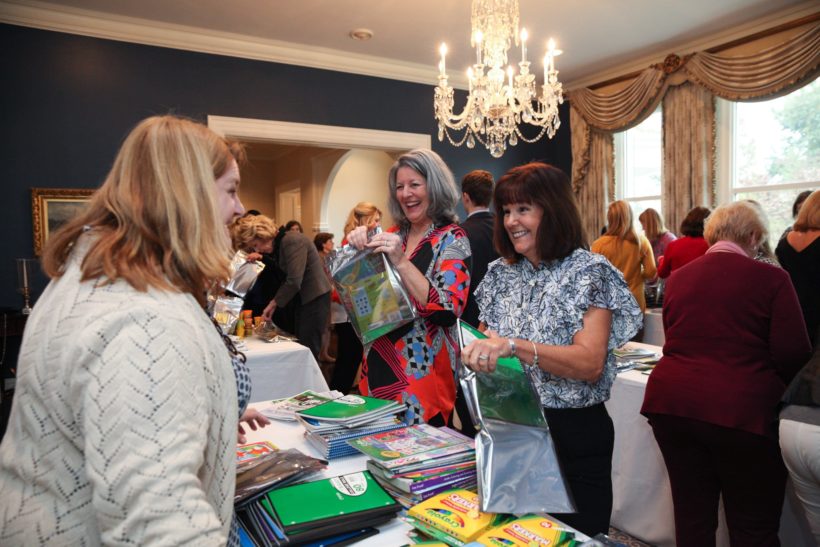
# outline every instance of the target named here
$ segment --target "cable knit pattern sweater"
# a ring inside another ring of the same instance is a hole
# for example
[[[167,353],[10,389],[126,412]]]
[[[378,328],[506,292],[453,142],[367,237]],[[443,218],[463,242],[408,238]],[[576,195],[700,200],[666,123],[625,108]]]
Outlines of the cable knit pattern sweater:
[[[0,545],[225,545],[230,530],[235,479],[236,386],[229,356],[217,332],[192,296],[151,290],[142,294],[123,281],[108,285],[81,281],[76,256],[62,277],[52,282],[39,300],[27,324],[19,361],[17,388],[8,429],[0,449]]]

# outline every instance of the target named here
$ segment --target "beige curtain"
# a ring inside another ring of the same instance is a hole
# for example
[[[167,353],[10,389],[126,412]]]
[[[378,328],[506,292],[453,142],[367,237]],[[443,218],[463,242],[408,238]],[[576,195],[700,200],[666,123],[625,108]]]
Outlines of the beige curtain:
[[[668,89],[663,100],[663,152],[662,207],[667,227],[674,232],[678,232],[680,223],[691,208],[697,206],[714,207],[714,169],[713,160],[715,121],[715,98],[709,90],[687,82]]]
[[[820,24],[814,24],[808,30],[751,55],[733,56],[701,52],[682,58],[671,54],[660,64],[647,68],[624,89],[608,94],[586,89],[573,90],[567,93],[571,106],[573,169],[572,180],[588,232],[596,235],[603,224],[602,212],[613,195],[614,181],[612,132],[627,130],[644,120],[664,97],[664,133],[663,206],[668,227],[676,231],[683,214],[694,205],[714,206],[714,95],[733,100],[757,99],[787,93],[808,83],[820,74]],[[670,83],[669,75],[674,75],[674,83]]]
[[[614,168],[613,141],[611,133],[591,130],[588,125],[578,113],[571,109],[572,141],[574,157],[576,148],[584,148],[583,167],[580,162],[573,161],[573,185],[584,228],[589,244],[596,239],[605,223],[606,207],[611,196],[607,195],[610,188],[614,195]],[[578,173],[583,168],[583,177]]]

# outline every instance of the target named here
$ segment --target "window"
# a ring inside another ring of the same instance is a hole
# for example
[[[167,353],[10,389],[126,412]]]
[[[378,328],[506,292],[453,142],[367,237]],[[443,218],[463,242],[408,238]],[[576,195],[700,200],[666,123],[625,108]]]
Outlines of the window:
[[[647,208],[654,208],[662,214],[661,205],[662,155],[662,113],[659,106],[648,118],[632,129],[615,134],[616,199],[623,199],[630,203],[635,218]]]
[[[813,190],[820,187],[820,78],[804,87],[780,98],[755,103],[738,103],[718,100],[718,199],[720,203],[748,199],[759,202],[768,215],[770,239],[776,240],[785,228],[793,223],[792,205],[795,198],[802,190]]]

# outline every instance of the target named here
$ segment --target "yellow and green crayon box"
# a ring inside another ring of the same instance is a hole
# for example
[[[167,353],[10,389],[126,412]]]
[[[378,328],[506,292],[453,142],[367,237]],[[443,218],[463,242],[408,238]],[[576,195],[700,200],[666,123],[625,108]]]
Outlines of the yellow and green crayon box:
[[[547,518],[536,515],[527,515],[490,529],[476,539],[476,542],[488,547],[570,547],[575,545],[574,534],[565,530],[562,526]]]
[[[439,494],[416,505],[408,511],[408,515],[432,527],[445,533],[462,542],[466,543],[471,541],[488,527],[496,523],[496,515],[491,513],[484,513],[479,510],[479,500],[477,494],[469,490],[463,489],[456,489]]]

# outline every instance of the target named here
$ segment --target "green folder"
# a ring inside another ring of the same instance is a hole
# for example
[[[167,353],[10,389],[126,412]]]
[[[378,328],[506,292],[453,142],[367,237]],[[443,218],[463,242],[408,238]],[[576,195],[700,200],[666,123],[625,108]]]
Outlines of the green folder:
[[[499,358],[494,373],[475,373],[475,382],[478,407],[484,419],[494,419],[527,426],[547,427],[541,404],[519,359],[515,357]],[[476,339],[488,338],[482,333],[467,323],[459,320],[459,339],[462,348]]]
[[[376,482],[368,471],[362,471],[328,479],[299,484],[271,491],[267,495],[267,499],[286,532],[324,526],[352,519],[358,521],[370,517],[397,512],[400,508],[399,504]]]
[[[376,412],[392,406],[397,406],[396,402],[366,396],[352,395],[348,395],[339,399],[329,401],[308,409],[300,410],[296,413],[302,416],[328,421],[343,421],[363,415]]]

